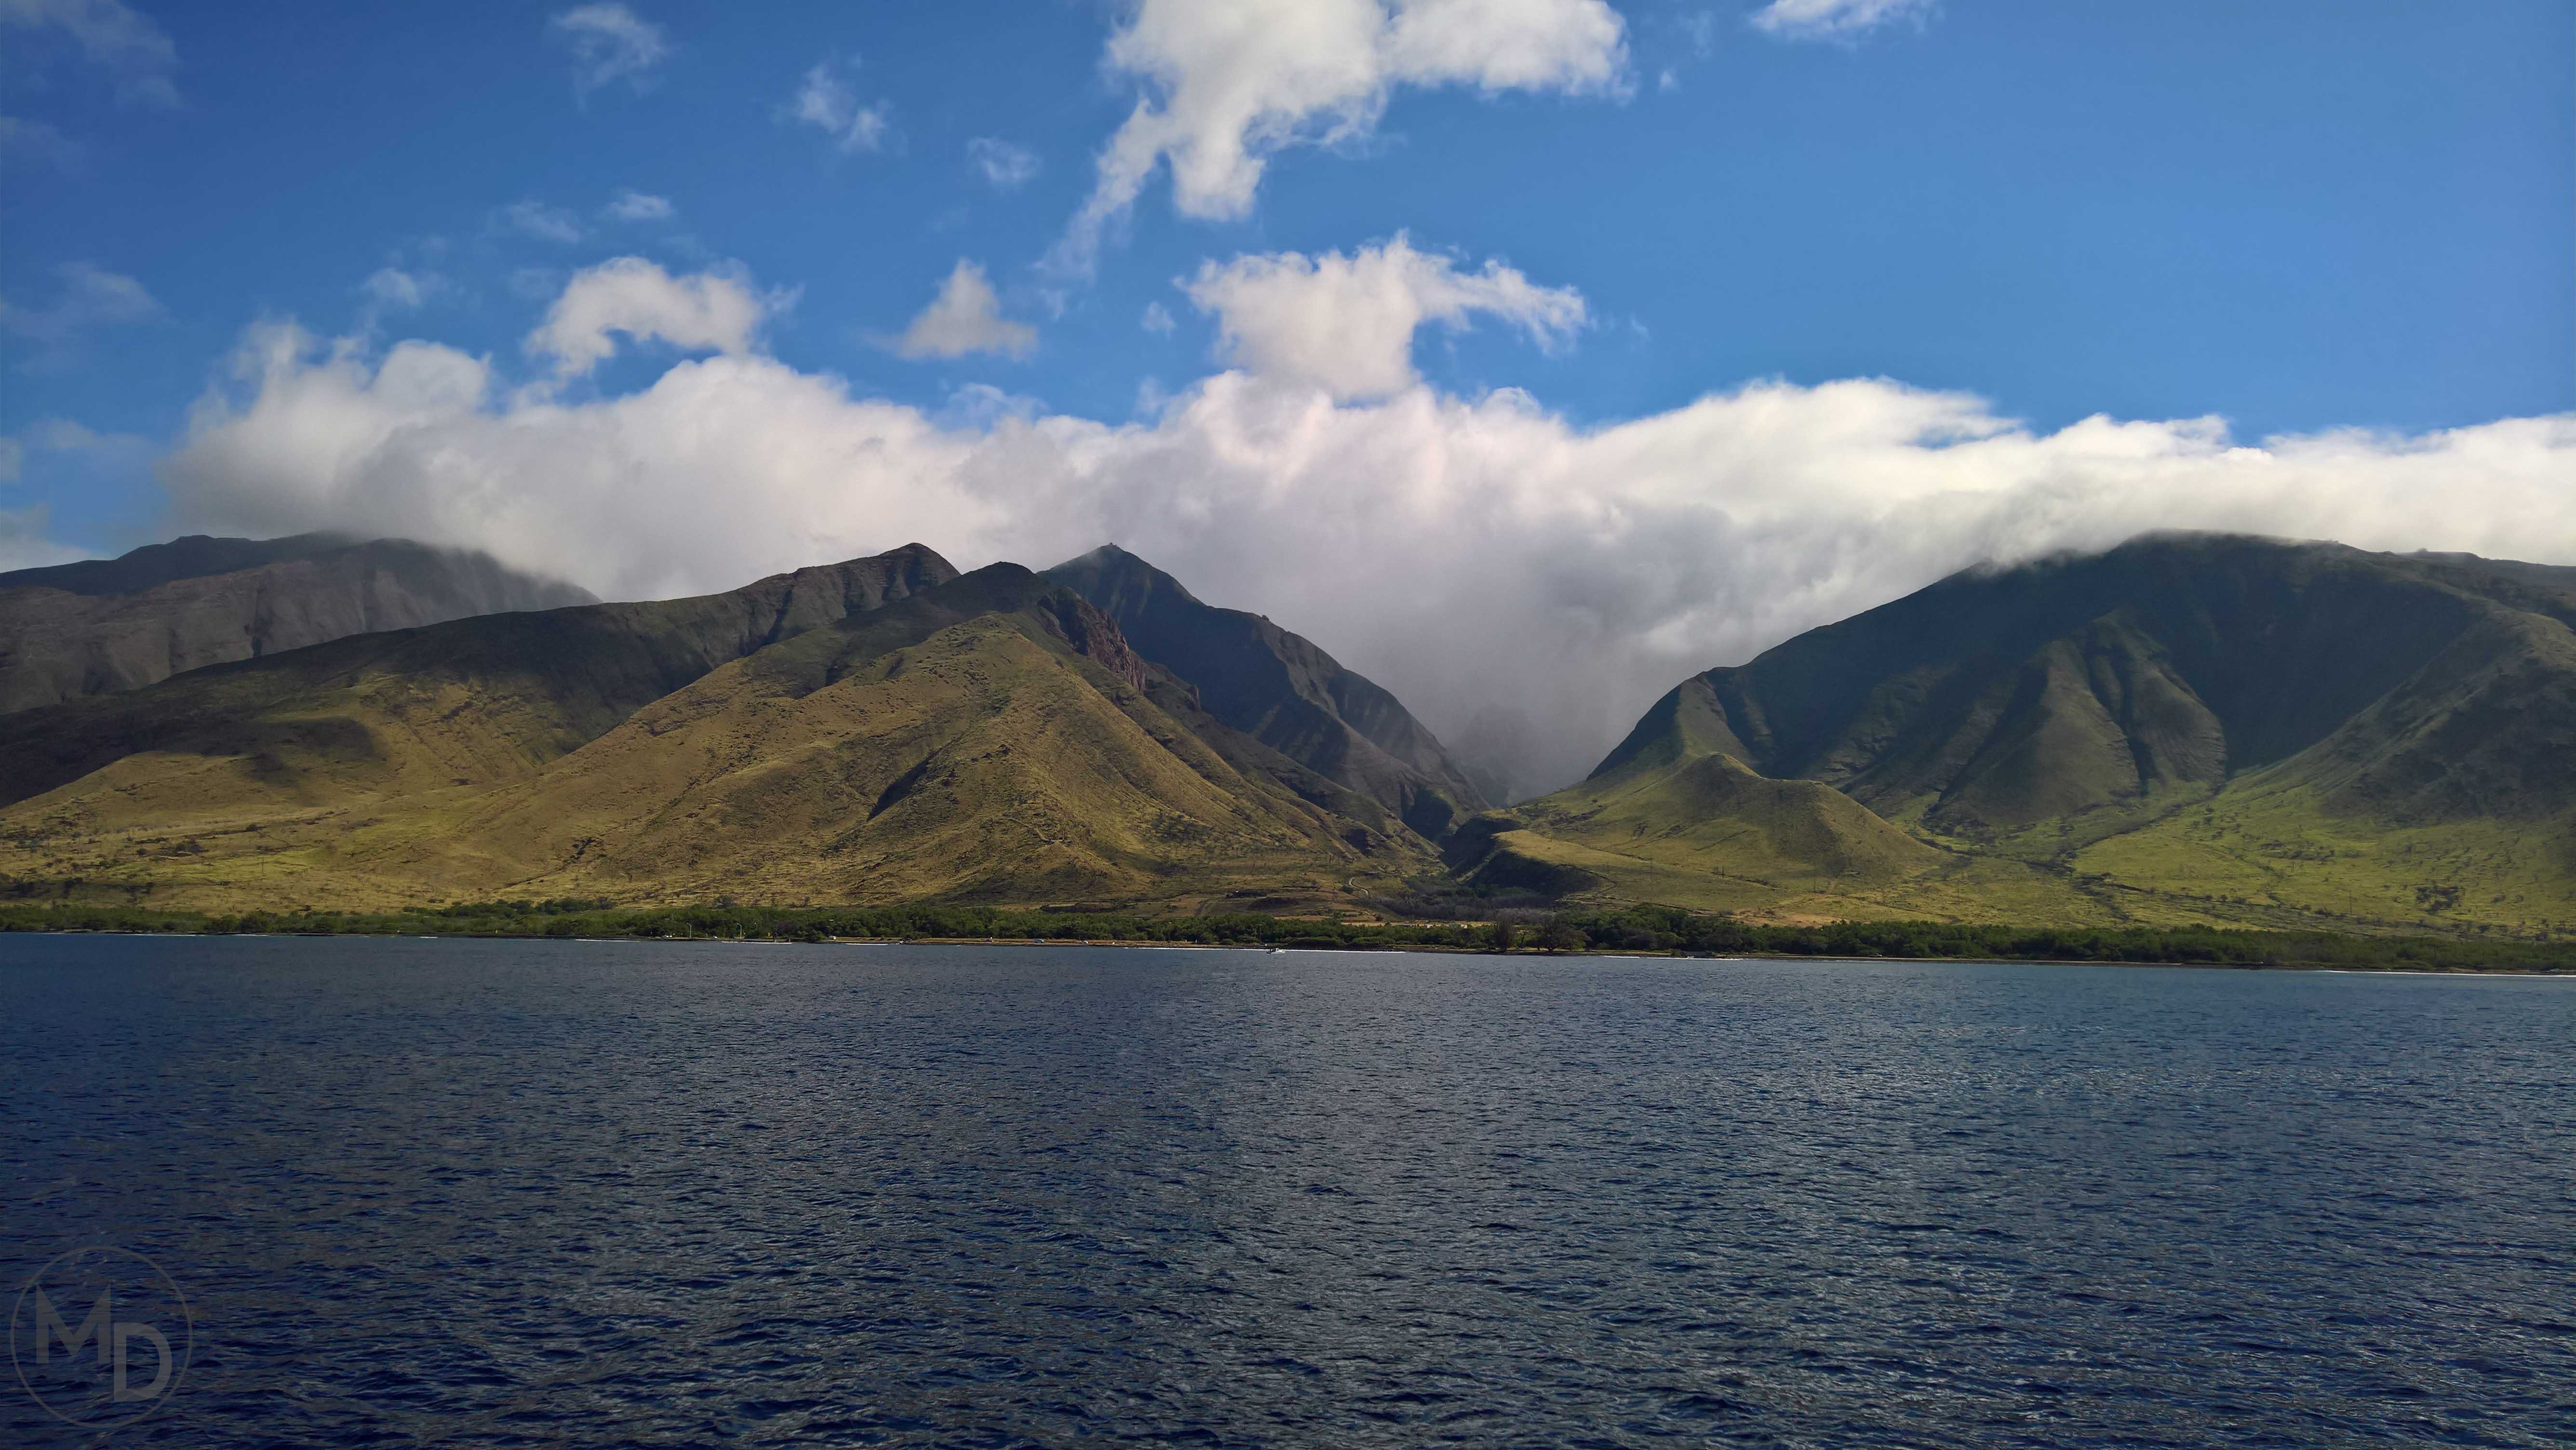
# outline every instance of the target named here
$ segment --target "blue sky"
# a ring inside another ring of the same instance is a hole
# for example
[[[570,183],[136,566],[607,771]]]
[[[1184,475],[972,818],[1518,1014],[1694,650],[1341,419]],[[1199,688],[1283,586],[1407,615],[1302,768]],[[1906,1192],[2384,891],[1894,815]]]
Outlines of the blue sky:
[[[18,440],[0,498],[20,555],[120,549],[183,527],[404,526],[555,566],[607,590],[710,586],[774,558],[751,546],[704,564],[545,555],[499,505],[466,521],[447,496],[383,502],[416,469],[317,461],[294,489],[221,473],[190,412],[215,388],[236,431],[255,428],[243,338],[285,319],[367,368],[415,338],[488,369],[457,427],[605,405],[702,374],[688,358],[757,363],[776,386],[913,409],[943,446],[1008,414],[1055,430],[1152,428],[1158,457],[1183,453],[1172,408],[1231,372],[1323,387],[1333,427],[1390,427],[1409,399],[1459,418],[1532,408],[1575,445],[1688,415],[1694,400],[1780,379],[1813,437],[1833,437],[1837,379],[1980,399],[1959,421],[1925,422],[1883,389],[1919,451],[1998,430],[2097,460],[2084,418],[2155,422],[2168,450],[2207,414],[2228,419],[2228,445],[2362,428],[2420,452],[2440,432],[2567,414],[2576,395],[2576,9],[2561,1],[2019,4],[2004,0],[1462,1],[1471,23],[1408,52],[1401,27],[1439,5],[1353,0],[1298,6],[1070,3],[241,5],[147,0],[1,0],[0,432]],[[1176,285],[1257,257],[1358,257],[1397,238],[1408,303],[1391,315],[1420,380],[1397,398],[1332,376],[1333,331],[1361,325],[1295,291]],[[703,318],[659,332],[603,301],[599,365],[566,376],[528,341],[583,271],[626,257],[717,290],[756,321]],[[1185,194],[1158,168],[1084,249],[1079,217],[1104,210],[1103,154],[1142,103],[1198,146],[1240,142],[1263,164],[1254,182]],[[963,261],[990,281],[991,310],[965,304],[965,354],[905,356],[900,340]],[[453,446],[467,494],[513,501],[551,486],[510,455]],[[1188,88],[1230,77],[1283,101],[1245,127],[1183,114]],[[1740,538],[1779,513],[1715,474],[1679,488]],[[1384,25],[1367,56],[1277,37],[1334,7]],[[2565,460],[2554,441],[2456,509],[2513,507]],[[1686,621],[1714,606],[1674,594],[1636,628],[1682,630],[1654,667],[1722,647]],[[853,524],[782,541],[775,556],[876,542]],[[946,548],[1039,548],[996,526],[957,524]],[[271,459],[300,434],[228,437],[226,459]],[[1860,511],[1877,521],[1928,484],[1889,484]],[[2576,547],[2554,519],[2526,553]],[[1238,10],[1252,40],[1227,51],[1220,24]],[[2002,547],[1981,523],[1950,552]],[[1079,522],[1143,517],[1103,502]]]

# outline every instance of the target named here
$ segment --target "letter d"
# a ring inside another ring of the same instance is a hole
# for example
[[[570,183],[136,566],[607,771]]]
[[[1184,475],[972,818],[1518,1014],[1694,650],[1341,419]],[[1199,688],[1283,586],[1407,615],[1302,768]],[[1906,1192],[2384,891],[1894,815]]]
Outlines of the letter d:
[[[172,1368],[172,1355],[165,1336],[149,1323],[119,1322],[114,1327],[114,1355],[112,1400],[119,1403],[151,1399],[159,1395],[168,1384]],[[147,1338],[156,1351],[157,1361],[156,1373],[150,1384],[139,1389],[130,1389],[128,1383],[129,1345],[136,1338]]]

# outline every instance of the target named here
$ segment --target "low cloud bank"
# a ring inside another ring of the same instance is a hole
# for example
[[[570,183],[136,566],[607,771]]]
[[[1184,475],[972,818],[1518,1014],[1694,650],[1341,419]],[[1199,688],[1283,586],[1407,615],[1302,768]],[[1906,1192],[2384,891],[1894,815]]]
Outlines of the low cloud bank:
[[[1998,415],[1982,399],[1867,378],[1809,387],[1761,381],[1616,426],[1578,428],[1516,391],[1457,398],[1409,379],[1372,401],[1339,400],[1316,378],[1229,370],[1199,381],[1146,420],[1121,424],[1058,415],[979,389],[938,413],[854,396],[840,378],[800,372],[758,352],[752,315],[717,294],[653,288],[650,309],[557,310],[535,350],[577,372],[622,333],[721,350],[674,365],[641,392],[570,403],[497,375],[490,361],[426,340],[381,349],[268,323],[245,335],[229,385],[206,399],[160,470],[183,528],[266,535],[329,527],[473,546],[619,599],[721,590],[767,573],[921,540],[966,568],[1003,558],[1041,567],[1113,540],[1176,574],[1210,602],[1265,612],[1396,691],[1444,737],[1495,760],[1524,794],[1577,779],[1671,683],[1978,563],[2107,546],[2149,528],[2238,530],[2576,564],[2576,414],[2415,435],[2333,432],[2238,444],[2219,420],[2085,421],[2045,434]]]

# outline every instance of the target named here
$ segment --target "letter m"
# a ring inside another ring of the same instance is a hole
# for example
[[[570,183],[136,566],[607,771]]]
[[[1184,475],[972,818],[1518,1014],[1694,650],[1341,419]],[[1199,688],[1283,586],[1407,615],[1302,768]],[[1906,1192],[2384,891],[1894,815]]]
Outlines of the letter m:
[[[42,1288],[35,1289],[36,1306],[36,1350],[38,1364],[50,1363],[49,1341],[59,1341],[66,1356],[76,1356],[84,1343],[96,1336],[96,1352],[101,1365],[108,1364],[110,1357],[111,1290],[103,1289],[90,1312],[75,1329],[64,1320]]]

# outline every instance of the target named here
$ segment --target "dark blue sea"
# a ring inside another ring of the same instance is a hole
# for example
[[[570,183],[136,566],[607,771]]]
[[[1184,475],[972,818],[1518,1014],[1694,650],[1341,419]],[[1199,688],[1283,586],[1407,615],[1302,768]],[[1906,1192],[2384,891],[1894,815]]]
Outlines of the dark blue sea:
[[[235,1446],[2556,1446],[2576,1442],[2576,981],[2063,967],[1016,948],[0,937],[0,1293],[14,1294],[13,1356],[27,1380],[31,1280],[61,1316],[31,1388],[1,1381],[0,1444]],[[162,1362],[142,1328],[125,1399],[59,1331],[107,1297],[98,1325],[154,1322],[184,1365],[147,1398]]]

